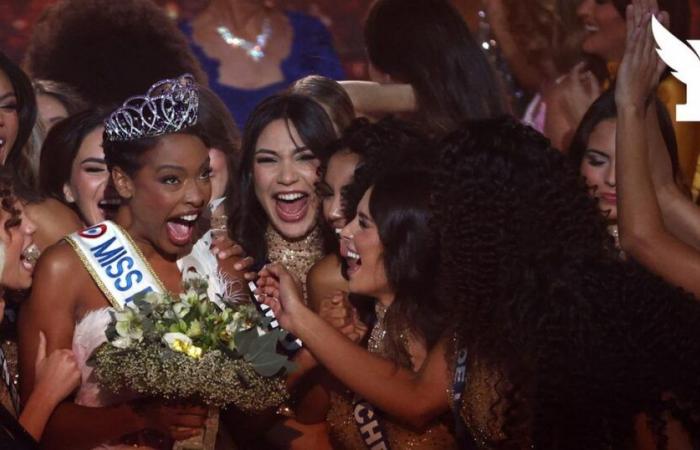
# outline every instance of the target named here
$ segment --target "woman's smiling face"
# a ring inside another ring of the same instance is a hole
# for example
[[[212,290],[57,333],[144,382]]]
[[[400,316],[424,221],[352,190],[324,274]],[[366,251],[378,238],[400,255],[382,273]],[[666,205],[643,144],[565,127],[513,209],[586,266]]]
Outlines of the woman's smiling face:
[[[209,151],[200,138],[189,134],[169,134],[159,138],[157,145],[146,151],[141,157],[141,166],[132,177],[117,170],[113,172],[116,187],[130,210],[133,225],[128,229],[137,238],[146,240],[161,253],[181,257],[189,253],[194,243],[196,222],[211,197]]]
[[[8,211],[2,210],[0,213],[0,240],[4,244],[5,258],[1,281],[2,286],[7,288],[20,290],[30,288],[32,281],[35,260],[26,258],[28,248],[33,245],[33,235],[36,230],[36,226],[24,212],[24,208],[20,201],[16,201],[13,207],[17,212],[20,223],[6,227],[8,220],[12,220],[12,216]]]
[[[10,151],[15,143],[19,129],[18,104],[13,86],[9,78],[4,72],[0,70],[0,164],[4,164]]]
[[[289,240],[301,239],[313,230],[317,222],[319,202],[315,187],[319,179],[320,161],[301,139],[292,123],[279,119],[271,122],[264,128],[257,141],[253,158],[253,180],[256,197],[271,224],[283,237]]]
[[[577,14],[585,26],[586,34],[582,43],[582,48],[584,52],[601,57],[607,61],[620,61],[624,52],[626,37],[626,27],[625,18],[621,16],[611,0],[583,0],[577,10]]]
[[[595,127],[589,138],[587,148],[584,153],[580,168],[581,173],[585,178],[591,195],[597,199],[601,210],[611,222],[617,220],[617,203],[615,170],[616,154],[615,150],[616,130],[616,119],[609,119],[601,122]]]
[[[349,280],[349,292],[380,298],[392,297],[393,291],[389,284],[383,257],[384,247],[381,241],[378,228],[369,211],[369,206],[373,188],[369,188],[364,194],[358,205],[356,217],[341,230],[341,239],[345,241],[347,245],[341,246],[341,254],[345,259],[348,265],[347,273]]]
[[[348,150],[343,150],[336,153],[329,159],[323,179],[319,182],[317,191],[321,199],[324,218],[330,227],[339,232],[347,223],[342,204],[342,194],[343,188],[349,184],[352,180],[355,169],[360,161],[360,155]]]
[[[63,188],[64,197],[68,203],[74,203],[86,224],[90,226],[105,220],[115,211],[120,199],[108,187],[110,179],[102,146],[102,139],[103,127],[100,126],[88,133],[83,140],[72,163],[70,178]],[[106,196],[105,192],[112,192],[112,194]]]

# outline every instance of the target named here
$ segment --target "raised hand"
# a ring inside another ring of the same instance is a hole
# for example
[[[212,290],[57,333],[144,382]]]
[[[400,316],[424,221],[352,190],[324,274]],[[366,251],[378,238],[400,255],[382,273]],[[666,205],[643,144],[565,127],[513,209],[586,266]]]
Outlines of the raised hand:
[[[663,25],[668,27],[669,15],[665,12],[659,12],[656,0],[633,0],[633,3],[627,6],[626,15],[627,34],[625,52],[617,74],[615,99],[618,108],[633,107],[642,110],[650,96],[654,93],[660,77],[666,67],[656,53],[656,46],[651,29],[651,16],[656,16]]]
[[[264,303],[270,306],[282,328],[296,334],[300,323],[300,316],[309,311],[304,304],[301,286],[298,280],[281,264],[275,263],[265,266],[258,274],[258,279],[257,283],[258,289],[257,293],[262,294],[261,298]]]
[[[562,107],[568,122],[575,129],[578,125],[588,109],[601,93],[601,87],[598,80],[591,71],[586,69],[586,62],[581,62],[572,68],[569,74],[566,75],[557,88],[561,93],[561,97]]]
[[[233,257],[242,258],[234,264],[234,269],[240,272],[244,272],[244,276],[246,280],[255,280],[257,276],[256,272],[247,271],[253,266],[254,262],[252,257],[247,256],[245,251],[242,246],[233,241],[227,234],[218,233],[214,233],[211,248],[211,252],[220,260],[224,260]]]
[[[47,358],[46,351],[46,339],[42,331],[40,332],[39,343],[35,365],[36,377],[35,392],[48,402],[52,402],[56,404],[68,396],[80,385],[81,375],[74,355],[71,350],[63,349],[54,350]]]

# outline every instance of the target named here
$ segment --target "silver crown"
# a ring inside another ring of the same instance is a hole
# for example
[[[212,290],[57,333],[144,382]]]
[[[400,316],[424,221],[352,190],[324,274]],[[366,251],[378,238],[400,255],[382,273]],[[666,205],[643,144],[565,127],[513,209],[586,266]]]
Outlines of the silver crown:
[[[192,75],[186,74],[174,79],[168,79],[162,80],[152,85],[144,96],[135,96],[128,99],[104,121],[106,141],[128,141],[174,133],[197,123],[199,100],[198,92],[195,81]]]

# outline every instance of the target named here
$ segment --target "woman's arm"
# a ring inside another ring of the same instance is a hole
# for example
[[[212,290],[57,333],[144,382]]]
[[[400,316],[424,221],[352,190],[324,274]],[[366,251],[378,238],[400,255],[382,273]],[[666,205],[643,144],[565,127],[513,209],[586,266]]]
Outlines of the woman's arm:
[[[386,114],[412,112],[417,109],[417,103],[414,91],[411,85],[407,84],[382,84],[374,82],[364,81],[340,81],[341,85],[349,95],[353,104],[357,116],[380,117]]]
[[[78,266],[80,262],[70,254],[73,250],[64,244],[60,244],[47,250],[40,259],[35,272],[33,288],[30,297],[22,307],[19,318],[19,360],[21,397],[27,401],[27,407],[35,391],[35,362],[37,358],[40,332],[46,335],[46,349],[50,352],[60,349],[71,349],[76,310],[80,287],[85,283],[92,283],[87,276],[81,276],[84,270]],[[104,442],[143,429],[143,423],[126,405],[110,408],[88,408],[74,404],[69,401],[61,404],[57,407],[47,425],[42,442],[46,448],[73,449],[90,448]]]
[[[298,287],[288,272],[281,265],[273,264],[260,272],[259,290],[267,296],[265,302],[272,307],[281,325],[301,338],[305,345],[324,366],[346,386],[386,412],[416,427],[420,427],[448,409],[447,384],[448,373],[445,357],[445,342],[441,342],[430,353],[421,371],[417,374],[409,370],[400,368],[394,363],[371,353],[353,343],[321,318],[303,305]]]
[[[662,135],[659,121],[658,108],[665,107],[658,102],[650,102],[646,114],[646,120],[647,140],[649,148],[649,167],[658,202],[662,213],[664,223],[669,232],[690,246],[700,250],[700,210],[682,190],[673,175],[671,162],[667,147]]]
[[[36,387],[25,404],[18,421],[32,436],[36,441],[40,440],[47,422],[55,407],[74,390],[80,385],[80,373],[73,353],[69,350],[56,350],[46,357],[46,340],[44,334],[40,333],[39,345],[35,367],[37,378]]]
[[[38,352],[40,331],[45,334],[47,352],[71,348],[77,310],[86,287],[92,285],[92,281],[71,248],[65,244],[59,244],[48,249],[40,259],[34,275],[34,282],[30,298],[22,306],[19,319],[19,361],[21,397],[28,402],[39,388],[35,364]],[[172,408],[153,403],[143,404],[137,408],[131,404],[123,404],[107,407],[85,407],[66,401],[56,407],[47,424],[42,441],[42,447],[49,449],[79,450],[92,448],[102,443],[145,429],[153,429],[176,439],[182,439],[198,434],[207,411],[193,408]],[[186,428],[176,430],[175,426]]]
[[[616,172],[619,199],[618,216],[621,245],[628,254],[645,266],[671,283],[680,286],[696,295],[700,295],[700,253],[670,233],[665,226],[651,177],[645,125],[645,103],[654,89],[663,67],[655,52],[653,39],[651,35],[649,15],[636,1],[634,7],[628,7],[627,18],[627,46],[617,79],[616,98],[618,109]],[[661,19],[667,20],[668,15],[664,14]]]

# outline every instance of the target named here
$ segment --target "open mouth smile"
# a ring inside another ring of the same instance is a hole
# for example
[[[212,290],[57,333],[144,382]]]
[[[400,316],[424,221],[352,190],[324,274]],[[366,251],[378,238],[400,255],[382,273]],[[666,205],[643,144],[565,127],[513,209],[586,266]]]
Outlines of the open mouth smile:
[[[276,212],[278,216],[282,221],[290,223],[298,222],[306,217],[309,206],[309,194],[304,192],[294,191],[296,192],[283,192],[272,195],[275,202]]]
[[[178,246],[183,246],[189,244],[192,238],[197,220],[200,214],[199,212],[189,212],[189,213],[177,216],[172,218],[167,221],[166,226],[168,236],[172,243]]]

